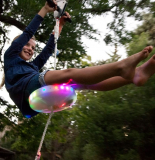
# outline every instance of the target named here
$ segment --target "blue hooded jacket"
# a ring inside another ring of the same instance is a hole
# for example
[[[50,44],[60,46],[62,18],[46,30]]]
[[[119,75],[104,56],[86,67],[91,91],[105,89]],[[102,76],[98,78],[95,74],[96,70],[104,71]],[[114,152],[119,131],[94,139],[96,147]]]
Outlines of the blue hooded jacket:
[[[30,40],[37,30],[43,19],[40,15],[37,14],[23,32],[20,36],[20,37],[13,41],[11,45],[6,51],[4,55],[4,66],[5,80],[5,84],[7,91],[8,91],[11,98],[20,110],[24,116],[28,118],[33,116],[37,114],[38,112],[32,110],[29,105],[28,100],[28,94],[26,97],[26,88],[31,79],[35,76],[36,76],[38,81],[39,75],[39,71],[44,65],[52,54],[54,50],[55,46],[54,41],[54,36],[52,33],[45,47],[39,55],[31,62],[27,62],[21,58],[20,57],[19,55],[22,50],[22,49],[28,42]],[[38,88],[42,86],[37,82],[35,83],[38,83]]]

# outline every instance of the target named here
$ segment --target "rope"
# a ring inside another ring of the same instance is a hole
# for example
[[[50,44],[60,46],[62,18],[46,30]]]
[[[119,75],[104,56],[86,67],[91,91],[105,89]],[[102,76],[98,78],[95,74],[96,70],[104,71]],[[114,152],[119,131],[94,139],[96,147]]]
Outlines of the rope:
[[[51,118],[53,114],[53,111],[51,112],[45,127],[42,137],[40,144],[38,149],[37,154],[35,158],[35,160],[39,160],[41,156],[41,153],[40,153],[42,146],[45,136],[48,126],[50,122]]]
[[[41,155],[41,151],[40,153],[42,146],[46,133],[48,127],[52,116],[54,114],[53,111],[54,110],[52,110],[47,121],[43,134],[41,139],[40,144],[38,148],[37,154],[35,158],[35,160],[40,160]],[[56,60],[57,46],[57,42],[59,35],[59,19],[56,19],[56,27],[55,25],[54,30],[55,44],[55,49],[54,64],[54,70],[56,70]]]

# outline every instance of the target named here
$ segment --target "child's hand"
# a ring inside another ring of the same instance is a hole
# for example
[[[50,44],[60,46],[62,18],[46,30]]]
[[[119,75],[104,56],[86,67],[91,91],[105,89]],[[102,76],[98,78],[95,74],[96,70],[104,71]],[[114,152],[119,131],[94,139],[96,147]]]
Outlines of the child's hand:
[[[48,13],[49,12],[54,12],[57,8],[57,4],[55,0],[52,1],[56,4],[55,7],[50,7],[50,6],[47,1],[45,4],[45,6],[44,6]]]
[[[60,19],[60,26],[62,26],[66,23],[66,19],[69,18],[70,20],[71,17],[69,13],[68,12],[64,12],[67,14],[65,15],[63,15]]]

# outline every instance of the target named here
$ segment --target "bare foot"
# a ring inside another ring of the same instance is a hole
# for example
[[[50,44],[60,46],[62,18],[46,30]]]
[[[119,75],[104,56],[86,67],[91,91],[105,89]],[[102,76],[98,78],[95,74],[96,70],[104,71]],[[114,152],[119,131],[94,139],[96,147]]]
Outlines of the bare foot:
[[[150,77],[155,73],[155,55],[153,55],[150,59],[139,67],[136,68],[135,75],[133,79],[133,83],[137,86],[141,86],[145,84]]]
[[[121,74],[122,77],[128,80],[133,80],[135,74],[135,70],[138,63],[148,57],[149,53],[151,52],[153,48],[152,46],[147,46],[149,47],[145,47],[142,51],[135,54],[123,60],[122,61],[123,68]]]

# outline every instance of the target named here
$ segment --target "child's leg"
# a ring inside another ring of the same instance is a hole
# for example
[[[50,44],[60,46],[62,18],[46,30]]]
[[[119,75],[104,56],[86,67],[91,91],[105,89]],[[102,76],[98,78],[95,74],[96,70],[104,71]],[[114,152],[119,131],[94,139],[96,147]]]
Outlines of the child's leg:
[[[73,85],[73,88],[77,89],[81,89],[82,90],[87,89],[101,91],[107,91],[111,90],[116,89],[123,86],[128,84],[133,83],[137,86],[141,86],[145,84],[150,77],[155,73],[155,55],[153,55],[149,60],[142,65],[136,68],[135,75],[133,79],[133,82],[132,80],[128,80],[123,78],[119,76],[113,77],[103,81],[96,84],[90,85],[83,85],[77,84]]]
[[[77,83],[88,85],[95,84],[100,82],[106,79],[108,79],[115,76],[120,76],[125,79],[130,80],[132,80],[134,76],[135,72],[135,69],[137,65],[141,60],[145,59],[152,50],[152,47],[150,46],[145,48],[144,49],[144,50],[125,59],[121,61],[108,64],[101,65],[99,66],[89,67],[81,69],[71,69],[63,70],[49,71],[46,73],[44,78],[47,85],[58,83],[58,84],[62,83],[66,83],[69,79],[73,79],[74,82]]]
[[[115,76],[117,77],[113,77],[105,80],[96,84],[92,85],[87,85],[83,86],[83,90],[84,88],[88,90],[104,91],[108,91],[116,89],[128,84],[132,83],[132,81],[130,80],[125,79],[119,76]]]

